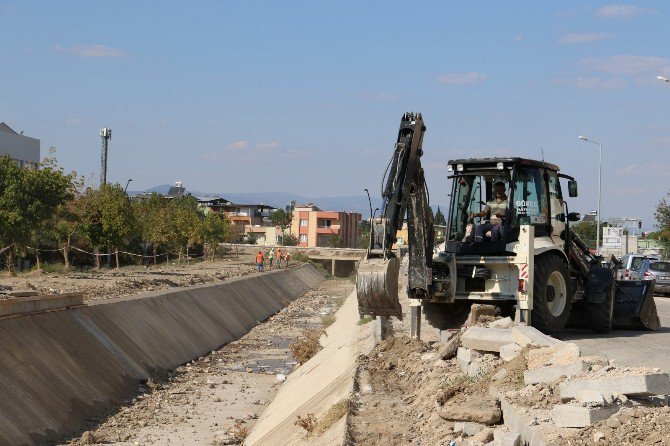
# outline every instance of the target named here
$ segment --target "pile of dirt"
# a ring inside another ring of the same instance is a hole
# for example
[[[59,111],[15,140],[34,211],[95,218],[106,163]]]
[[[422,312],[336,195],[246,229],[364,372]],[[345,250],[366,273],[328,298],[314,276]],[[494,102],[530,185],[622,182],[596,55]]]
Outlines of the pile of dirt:
[[[442,417],[452,418],[444,411],[463,412],[466,407],[472,410],[470,416],[491,424],[498,422],[500,415],[497,403],[488,393],[491,374],[476,378],[471,378],[463,374],[456,359],[445,360],[439,359],[436,348],[426,343],[406,337],[396,337],[381,342],[362,362],[361,367],[369,372],[371,390],[357,394],[350,419],[350,431],[353,445],[400,445],[411,444],[434,445],[446,445],[460,435],[452,433],[456,420],[446,420]]]

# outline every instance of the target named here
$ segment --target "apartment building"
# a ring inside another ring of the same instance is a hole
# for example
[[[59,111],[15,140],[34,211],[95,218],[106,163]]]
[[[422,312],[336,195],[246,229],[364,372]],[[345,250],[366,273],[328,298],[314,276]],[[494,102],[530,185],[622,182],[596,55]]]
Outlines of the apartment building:
[[[26,166],[37,167],[40,161],[40,140],[26,136],[21,133],[17,133],[4,122],[0,122],[0,156],[8,155],[13,160],[21,167]]]
[[[247,232],[265,232],[265,230],[253,231],[249,231],[245,228],[254,227],[260,228],[271,225],[269,218],[271,212],[276,209],[271,206],[260,204],[242,204],[234,203],[224,198],[200,198],[198,201],[205,214],[209,212],[219,212],[224,214],[230,222],[232,231],[237,234],[241,240]]]
[[[331,246],[338,245],[342,247],[353,248],[357,247],[360,234],[361,213],[334,211],[323,211],[311,203],[306,205],[296,206],[293,210],[293,218],[291,226],[291,233],[297,235],[299,242],[298,246],[308,247]]]

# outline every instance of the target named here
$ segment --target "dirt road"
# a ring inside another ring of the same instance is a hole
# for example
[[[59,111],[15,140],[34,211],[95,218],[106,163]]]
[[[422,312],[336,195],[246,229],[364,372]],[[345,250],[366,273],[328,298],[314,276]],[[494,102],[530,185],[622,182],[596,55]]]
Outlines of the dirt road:
[[[63,273],[48,273],[41,270],[36,270],[11,276],[6,272],[0,273],[0,284],[4,290],[34,290],[42,294],[57,294],[71,292],[83,292],[85,301],[105,299],[176,287],[192,286],[254,273],[253,257],[249,255],[240,255],[214,261],[192,261],[188,265],[185,261],[180,265],[173,263],[156,266],[128,266],[117,269],[109,269],[78,271]]]

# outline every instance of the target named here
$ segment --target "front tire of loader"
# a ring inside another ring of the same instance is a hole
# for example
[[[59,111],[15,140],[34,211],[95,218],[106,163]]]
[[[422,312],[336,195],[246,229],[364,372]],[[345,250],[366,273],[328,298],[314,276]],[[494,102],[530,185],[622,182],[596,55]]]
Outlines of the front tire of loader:
[[[570,315],[572,301],[571,284],[568,267],[564,260],[557,255],[550,253],[536,257],[535,262],[533,297],[533,307],[531,315],[531,322],[534,327],[546,334],[551,334],[561,331],[565,326]]]

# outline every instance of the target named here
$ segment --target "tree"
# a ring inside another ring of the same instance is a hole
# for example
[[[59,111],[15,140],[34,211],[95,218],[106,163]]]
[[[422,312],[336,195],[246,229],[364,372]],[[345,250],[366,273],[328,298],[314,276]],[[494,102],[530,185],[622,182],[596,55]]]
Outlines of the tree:
[[[292,211],[285,211],[282,209],[275,210],[270,216],[270,219],[273,225],[280,228],[282,232],[282,238],[287,228],[289,228],[291,224],[293,219],[293,215]]]
[[[83,223],[84,232],[91,245],[98,249],[105,247],[116,252],[116,268],[120,266],[119,261],[118,250],[136,230],[135,220],[130,201],[119,183],[112,185],[108,184],[102,185],[99,190],[88,189],[82,197]],[[100,268],[100,256],[96,254],[96,267]]]
[[[186,248],[187,255],[190,248],[196,244],[202,242],[202,223],[205,217],[198,207],[197,200],[191,196],[181,196],[169,200],[168,213],[168,222],[170,233],[170,240],[173,247],[177,250],[180,263],[184,253],[183,249]]]
[[[577,235],[590,249],[596,249],[597,237],[597,223],[594,221],[582,221],[578,223],[570,226],[571,231]],[[601,234],[602,236],[604,224],[601,223]]]
[[[284,246],[297,246],[299,242],[299,240],[297,236],[292,234],[283,234],[280,238],[280,244]]]
[[[339,248],[343,246],[343,240],[336,234],[330,234],[327,238],[324,247]]]
[[[162,195],[153,192],[147,199],[133,202],[133,212],[136,217],[143,245],[145,249],[151,246],[154,266],[157,262],[158,250],[162,247],[167,247],[170,243],[169,213],[168,209],[169,205],[169,199]]]
[[[57,168],[54,160],[48,159],[41,163],[39,169],[20,167],[7,156],[2,156],[0,162],[0,249],[7,246],[7,268],[13,272],[14,257],[16,253],[23,254],[31,240],[37,240],[39,231],[45,228],[47,223],[58,208],[73,197],[76,189],[75,184],[76,173],[65,174],[62,169]]]
[[[670,198],[670,191],[666,196],[660,200],[656,208],[654,215],[657,222],[656,226],[659,230],[653,235],[663,246],[666,250],[666,254],[670,245],[670,202],[668,201]]]
[[[435,215],[434,223],[435,225],[439,225],[446,226],[446,220],[444,215],[440,209],[438,205],[437,211]]]
[[[228,239],[231,233],[229,221],[223,213],[213,212],[209,212],[205,217],[203,223],[203,240],[211,254],[211,259],[213,262],[218,245]]]

